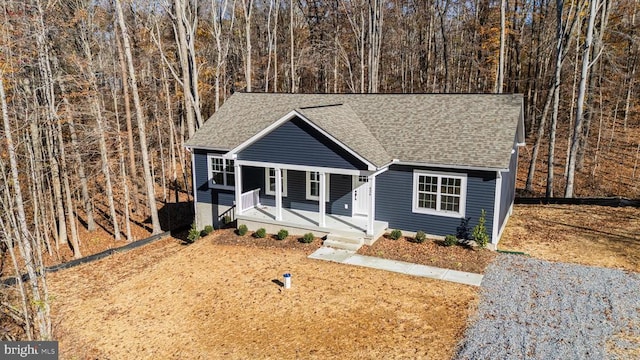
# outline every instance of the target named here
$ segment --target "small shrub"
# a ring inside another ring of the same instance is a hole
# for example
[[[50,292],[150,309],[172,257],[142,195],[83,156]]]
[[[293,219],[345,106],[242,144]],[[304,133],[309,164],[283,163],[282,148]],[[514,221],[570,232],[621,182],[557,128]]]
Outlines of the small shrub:
[[[389,236],[392,240],[397,240],[401,238],[402,236],[402,232],[400,230],[396,229],[392,230]]]
[[[458,240],[456,236],[457,235],[450,234],[445,236],[444,245],[447,246],[452,246],[457,244]]]
[[[486,247],[489,241],[489,236],[487,233],[485,225],[486,219],[486,212],[482,208],[480,217],[478,220],[478,224],[473,228],[472,236],[476,243],[482,248]]]
[[[266,230],[263,228],[259,228],[254,234],[255,237],[258,238],[265,238],[266,236]]]
[[[305,233],[301,239],[300,237],[300,242],[305,243],[312,243],[315,238],[314,234],[312,233]]]
[[[288,231],[285,229],[281,229],[277,234],[277,236],[276,236],[278,240],[284,240],[288,235]]]
[[[422,231],[418,231],[415,236],[414,239],[415,242],[418,243],[423,243],[426,239],[426,234]]]
[[[204,235],[205,236],[209,234],[214,231],[214,230],[213,226],[209,225],[206,225],[202,231]]]
[[[190,243],[192,243],[199,239],[201,235],[200,231],[196,229],[196,225],[197,224],[193,223],[188,233],[188,234],[187,238]]]
[[[244,224],[240,224],[237,230],[237,234],[241,236],[244,236],[248,231],[248,227]]]
[[[226,215],[225,215],[222,220],[222,224],[224,225],[228,225],[229,224],[232,222],[231,217],[232,216]]]
[[[469,224],[470,218],[463,218],[460,220],[460,224],[456,229],[456,236],[457,238],[462,240],[466,240],[470,238],[470,233]]]

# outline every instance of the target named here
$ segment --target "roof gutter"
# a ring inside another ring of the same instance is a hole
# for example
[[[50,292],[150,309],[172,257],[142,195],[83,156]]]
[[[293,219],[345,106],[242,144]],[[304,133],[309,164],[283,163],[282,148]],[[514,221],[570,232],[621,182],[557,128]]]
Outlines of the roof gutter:
[[[191,145],[183,145],[183,147],[190,151],[194,149],[198,149],[214,151],[225,152],[225,153],[229,151],[229,149],[219,148],[209,147],[205,146]]]
[[[385,171],[387,171],[390,166],[399,162],[399,159],[392,159],[390,162],[377,168],[377,171],[376,171],[371,175],[376,176]]]
[[[444,168],[453,169],[467,170],[484,171],[493,172],[497,171],[504,172],[508,172],[510,168],[496,168],[486,167],[466,166],[460,165],[438,164],[434,164],[417,162],[403,161],[391,162],[398,165],[421,166],[426,167]]]

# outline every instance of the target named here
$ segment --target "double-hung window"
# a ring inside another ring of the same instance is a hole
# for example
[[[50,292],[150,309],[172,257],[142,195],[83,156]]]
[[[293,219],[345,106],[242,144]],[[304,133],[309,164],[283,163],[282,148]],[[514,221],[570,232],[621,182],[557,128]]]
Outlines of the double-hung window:
[[[265,168],[265,194],[270,195],[275,195],[276,191],[276,172],[274,168]],[[285,197],[287,196],[287,169],[281,169],[282,196]]]
[[[465,217],[466,192],[466,183],[467,177],[463,174],[455,174],[421,171],[415,170],[413,180],[413,212],[454,217]]]
[[[209,155],[207,159],[208,167],[209,188],[220,187],[234,187],[235,183],[234,160],[225,159],[220,156]]]
[[[320,197],[320,173],[308,171],[306,174],[306,200],[312,200],[319,201]],[[328,202],[329,196],[329,184],[330,174],[325,173],[325,198]]]

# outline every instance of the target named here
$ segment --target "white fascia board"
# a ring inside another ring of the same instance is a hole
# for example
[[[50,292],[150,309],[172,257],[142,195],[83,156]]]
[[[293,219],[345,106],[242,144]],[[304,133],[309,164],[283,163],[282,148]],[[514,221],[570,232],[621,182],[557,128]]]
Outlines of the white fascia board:
[[[210,151],[215,151],[223,153],[225,153],[229,151],[229,149],[225,148],[220,148],[203,146],[191,145],[184,145],[183,148],[184,146],[187,150],[191,151],[195,149],[205,150]]]
[[[321,128],[316,125],[296,110],[293,110],[288,113],[238,146],[229,151],[227,155],[234,155],[243,150],[261,138],[265,136],[286,122],[296,117],[300,118],[316,130],[339,146],[362,162],[368,166],[368,170],[374,171],[377,169],[376,166],[355,152]]]
[[[416,162],[399,161],[389,164],[405,165],[412,166],[431,167],[448,169],[467,170],[480,171],[497,172],[495,171],[503,172],[507,172],[510,170],[507,168],[495,168],[483,167],[467,166],[455,165],[439,164],[435,164]]]
[[[357,170],[334,168],[322,167],[302,165],[288,164],[265,162],[245,160],[236,160],[236,163],[243,166],[247,166],[269,168],[277,168],[289,170],[300,171],[322,172],[334,174],[353,175],[361,175],[363,171]]]

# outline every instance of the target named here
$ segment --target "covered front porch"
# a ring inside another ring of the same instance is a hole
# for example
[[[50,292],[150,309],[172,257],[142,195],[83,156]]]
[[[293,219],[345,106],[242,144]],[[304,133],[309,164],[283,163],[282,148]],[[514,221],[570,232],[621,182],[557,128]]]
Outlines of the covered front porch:
[[[236,159],[234,163],[236,218],[249,227],[248,221],[265,223],[262,227],[281,226],[276,231],[283,227],[316,234],[335,234],[348,235],[365,239],[365,243],[376,239],[383,234],[389,224],[375,221],[375,179],[383,170],[378,171],[307,166],[278,163],[268,163]]]
[[[239,224],[245,224],[251,230],[256,230],[259,228],[265,228],[268,233],[277,233],[281,228],[286,228],[291,235],[301,235],[310,232],[317,236],[324,236],[330,234],[354,238],[362,238],[365,244],[370,244],[384,234],[388,226],[388,222],[377,221],[373,221],[373,230],[369,235],[367,230],[369,225],[368,217],[362,216],[355,216],[351,217],[347,216],[331,214],[324,214],[324,225],[321,225],[320,218],[321,214],[316,212],[285,208],[281,209],[281,220],[276,220],[277,209],[275,207],[258,204],[245,210],[240,214],[236,216]]]

